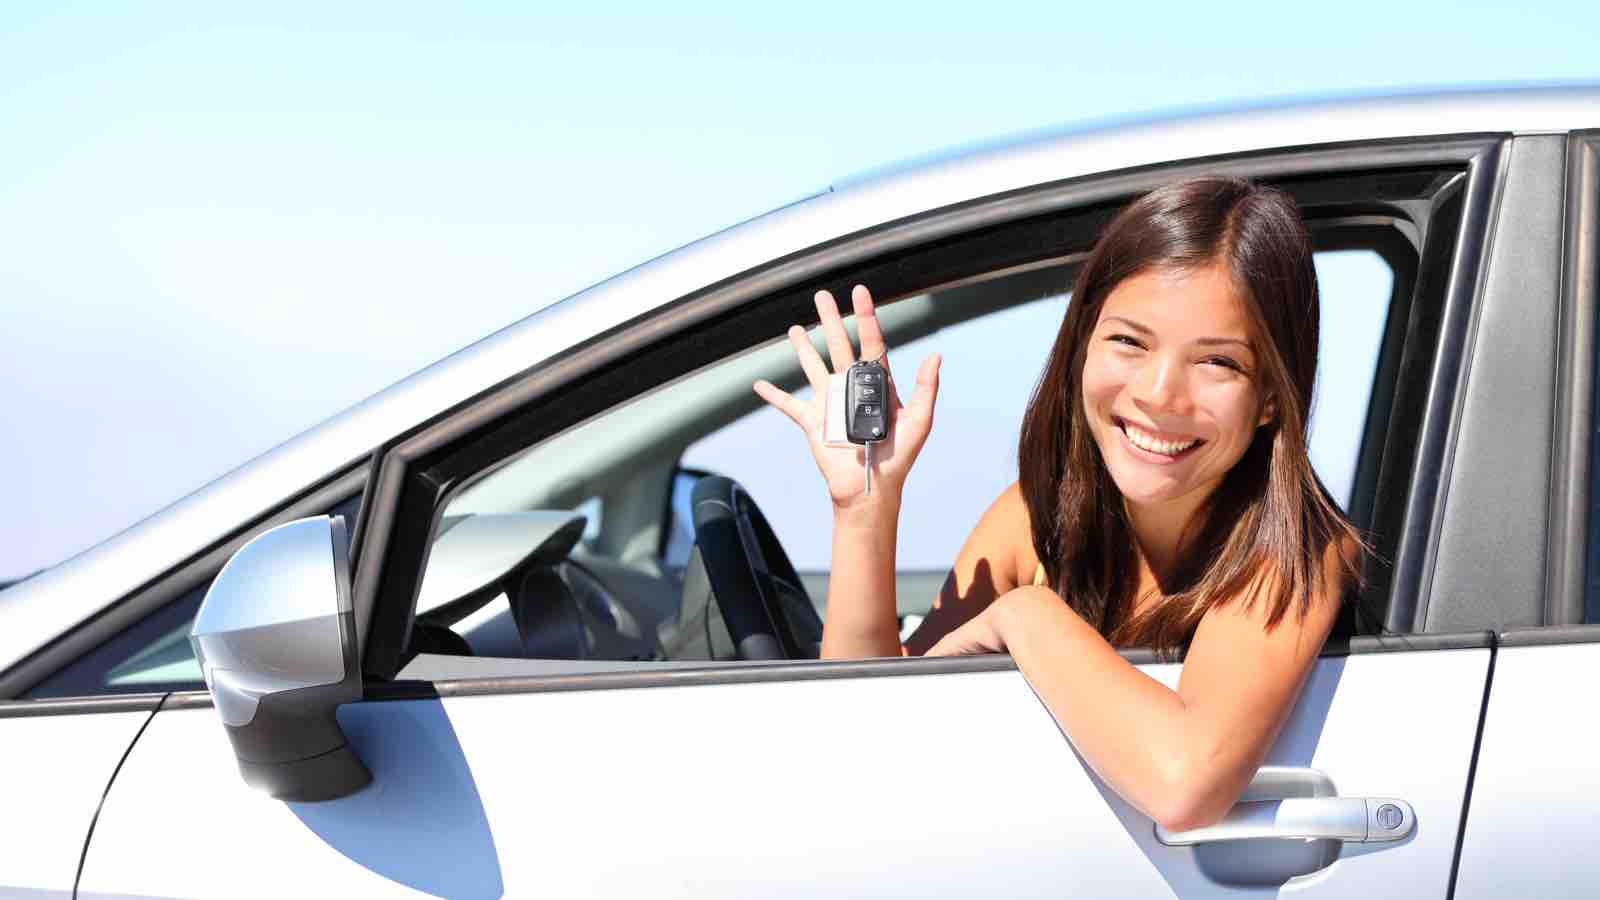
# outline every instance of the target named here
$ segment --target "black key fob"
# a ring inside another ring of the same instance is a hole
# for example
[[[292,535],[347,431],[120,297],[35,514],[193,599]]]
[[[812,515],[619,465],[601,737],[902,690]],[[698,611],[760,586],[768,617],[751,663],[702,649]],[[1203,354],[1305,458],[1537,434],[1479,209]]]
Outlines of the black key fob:
[[[886,369],[876,361],[862,361],[852,364],[847,371],[845,395],[846,436],[852,444],[866,444],[881,441],[888,435],[888,422],[886,401],[888,387]]]

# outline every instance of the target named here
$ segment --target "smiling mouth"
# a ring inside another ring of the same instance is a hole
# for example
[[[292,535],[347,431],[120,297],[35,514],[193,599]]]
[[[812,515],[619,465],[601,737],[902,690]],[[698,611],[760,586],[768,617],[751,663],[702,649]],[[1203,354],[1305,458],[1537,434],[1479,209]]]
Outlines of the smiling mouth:
[[[1205,443],[1202,439],[1194,438],[1172,440],[1162,439],[1118,417],[1114,417],[1113,421],[1131,446],[1149,456],[1157,457],[1163,460],[1177,460]]]

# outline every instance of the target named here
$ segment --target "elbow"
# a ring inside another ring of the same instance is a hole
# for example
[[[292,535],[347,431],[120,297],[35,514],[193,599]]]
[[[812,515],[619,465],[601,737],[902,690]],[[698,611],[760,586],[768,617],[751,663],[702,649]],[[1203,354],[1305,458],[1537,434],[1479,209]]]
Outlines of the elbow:
[[[1217,780],[1189,770],[1179,770],[1163,780],[1159,797],[1154,798],[1148,809],[1151,818],[1164,829],[1173,832],[1186,831],[1212,825],[1221,821],[1232,807],[1239,791],[1227,792]]]
[[[1187,798],[1172,798],[1164,805],[1152,811],[1152,819],[1168,832],[1182,832],[1204,827],[1218,823],[1224,818],[1229,807],[1206,803]]]

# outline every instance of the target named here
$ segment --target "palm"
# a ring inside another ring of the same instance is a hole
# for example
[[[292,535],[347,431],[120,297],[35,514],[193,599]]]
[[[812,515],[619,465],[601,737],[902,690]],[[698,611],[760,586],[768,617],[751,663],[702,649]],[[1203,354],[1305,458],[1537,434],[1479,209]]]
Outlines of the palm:
[[[820,440],[824,412],[821,400],[806,403],[808,408],[805,428],[813,455],[836,503],[844,503],[863,494],[865,490],[865,463],[869,450],[860,446],[829,446]],[[902,482],[916,454],[916,448],[920,448],[928,431],[926,423],[907,413],[891,382],[891,389],[887,399],[890,419],[889,438],[871,445],[870,452],[874,481],[881,485],[885,483],[897,484]]]
[[[858,446],[828,446],[821,438],[829,371],[802,328],[794,325],[788,335],[814,392],[812,400],[802,401],[765,382],[757,382],[756,392],[802,427],[807,436],[815,460],[836,505],[847,505],[866,495],[865,448]],[[901,402],[892,375],[887,400],[890,424],[888,438],[870,447],[873,491],[885,490],[898,491],[929,432],[937,386],[938,357],[934,355],[924,362],[917,375],[917,386],[909,405]],[[835,372],[844,370],[856,359],[832,296],[823,290],[815,299]],[[858,285],[852,293],[864,359],[882,358],[886,350],[868,291]]]

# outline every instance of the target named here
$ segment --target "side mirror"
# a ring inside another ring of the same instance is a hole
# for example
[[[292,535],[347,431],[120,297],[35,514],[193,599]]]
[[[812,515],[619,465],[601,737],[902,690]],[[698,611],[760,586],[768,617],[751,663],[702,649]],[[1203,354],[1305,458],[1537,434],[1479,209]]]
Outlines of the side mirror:
[[[196,616],[190,639],[209,691],[232,744],[244,781],[280,799],[296,801],[330,800],[355,792],[371,781],[370,773],[348,744],[334,714],[338,705],[361,699],[362,685],[352,604],[344,517],[320,516],[286,523],[260,534],[237,551],[213,581]]]

